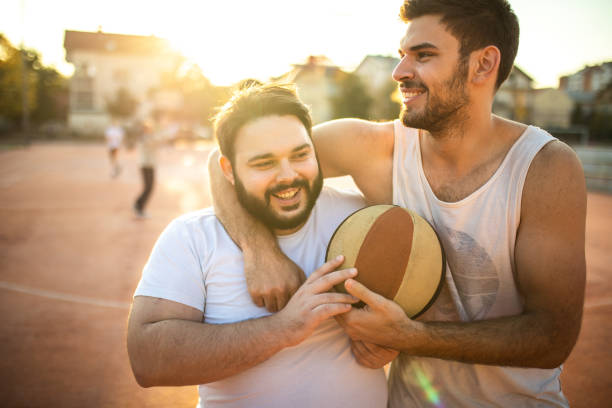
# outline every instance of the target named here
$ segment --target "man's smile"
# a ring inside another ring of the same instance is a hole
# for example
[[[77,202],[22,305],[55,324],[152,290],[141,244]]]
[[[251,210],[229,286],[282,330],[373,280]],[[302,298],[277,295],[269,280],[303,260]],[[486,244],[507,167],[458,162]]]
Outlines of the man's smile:
[[[421,95],[425,93],[425,90],[421,88],[408,88],[400,87],[400,92],[402,93],[403,101],[404,104],[408,104]]]
[[[296,196],[297,194],[300,190],[300,188],[290,188],[274,193],[273,195],[277,198],[284,200],[288,200]]]

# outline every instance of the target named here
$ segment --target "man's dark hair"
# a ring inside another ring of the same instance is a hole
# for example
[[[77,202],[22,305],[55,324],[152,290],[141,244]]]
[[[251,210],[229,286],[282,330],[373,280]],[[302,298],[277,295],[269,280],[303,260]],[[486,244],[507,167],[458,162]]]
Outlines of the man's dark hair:
[[[266,84],[252,83],[237,90],[226,104],[221,107],[215,118],[214,129],[221,153],[233,163],[235,156],[234,144],[237,134],[242,127],[255,120],[263,117],[275,115],[281,116],[292,115],[301,121],[311,138],[312,121],[308,107],[298,98],[294,86],[289,84]]]
[[[490,45],[496,46],[500,51],[501,57],[496,84],[497,90],[510,74],[518,50],[519,36],[519,26],[518,19],[507,0],[405,0],[400,11],[400,17],[405,22],[427,15],[441,15],[441,21],[452,35],[460,42],[460,57],[464,62],[472,52]]]

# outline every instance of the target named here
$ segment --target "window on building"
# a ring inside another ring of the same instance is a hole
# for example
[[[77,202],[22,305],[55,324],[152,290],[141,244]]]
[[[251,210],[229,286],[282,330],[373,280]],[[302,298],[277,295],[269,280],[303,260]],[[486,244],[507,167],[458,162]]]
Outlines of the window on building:
[[[85,111],[94,109],[94,82],[93,73],[96,71],[85,63],[77,65],[74,76],[71,81],[71,95],[72,111]]]

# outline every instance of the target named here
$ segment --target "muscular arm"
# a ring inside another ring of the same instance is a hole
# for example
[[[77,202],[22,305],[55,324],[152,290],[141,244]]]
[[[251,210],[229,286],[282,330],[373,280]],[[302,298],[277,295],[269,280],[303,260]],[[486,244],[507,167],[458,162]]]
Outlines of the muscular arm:
[[[324,177],[333,177],[350,175],[364,195],[368,204],[392,203],[392,165],[394,138],[393,122],[377,123],[356,119],[340,119],[321,124],[313,128],[313,138]]]
[[[419,322],[408,319],[397,305],[369,291],[355,281],[349,280],[346,284],[348,291],[368,304],[365,310],[357,310],[338,318],[353,339],[371,342],[401,350],[411,355],[426,356],[472,363],[528,367],[551,368],[559,366],[568,356],[574,346],[580,329],[585,283],[585,264],[584,245],[586,206],[586,190],[581,166],[571,149],[559,142],[552,142],[543,148],[531,165],[524,187],[520,226],[517,235],[515,250],[516,276],[519,288],[525,302],[522,315],[468,323],[454,322]]]
[[[248,214],[238,202],[233,187],[224,177],[218,163],[219,152],[215,151],[210,155],[208,165],[211,190],[215,212],[232,238],[243,251],[245,262],[245,274],[250,294],[255,304],[266,307],[271,313],[280,310],[304,280],[303,272],[281,252],[275,238],[267,228]],[[390,203],[392,198],[391,187],[391,177],[393,146],[393,126],[392,122],[380,124],[353,119],[343,119],[322,124],[313,128],[313,138],[324,177],[351,175],[369,203]]]
[[[342,263],[341,258],[326,263],[311,275],[282,311],[271,316],[234,323],[214,325],[202,322],[203,316],[201,311],[182,304],[162,299],[140,296],[135,297],[129,320],[127,340],[128,352],[134,374],[139,384],[144,387],[157,386],[173,386],[203,384],[229,377],[261,363],[285,347],[294,346],[310,335],[323,320],[338,314],[347,312],[356,299],[349,295],[329,292],[333,285],[355,275],[355,270],[332,271]]]

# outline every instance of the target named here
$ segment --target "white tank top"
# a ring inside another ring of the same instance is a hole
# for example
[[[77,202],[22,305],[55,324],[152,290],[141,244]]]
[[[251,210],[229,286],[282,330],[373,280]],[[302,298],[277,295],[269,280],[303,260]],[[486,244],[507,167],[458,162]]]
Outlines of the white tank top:
[[[446,254],[446,282],[439,297],[430,310],[423,315],[422,320],[451,321],[473,321],[520,314],[523,310],[523,301],[516,287],[514,253],[516,234],[519,226],[523,185],[531,162],[540,149],[554,138],[543,130],[529,126],[514,144],[493,176],[478,189],[460,201],[451,203],[439,200],[433,192],[424,174],[421,157],[418,130],[406,127],[397,119],[394,124],[393,203],[415,211],[431,223],[439,235]],[[408,401],[412,401],[415,406],[437,406],[430,397],[435,394],[438,401],[445,406],[501,406],[505,407],[546,406],[568,406],[567,401],[561,392],[559,378],[561,367],[551,370],[514,368],[467,364],[430,358],[411,357],[401,354],[396,360],[390,374],[390,407],[409,406]]]

